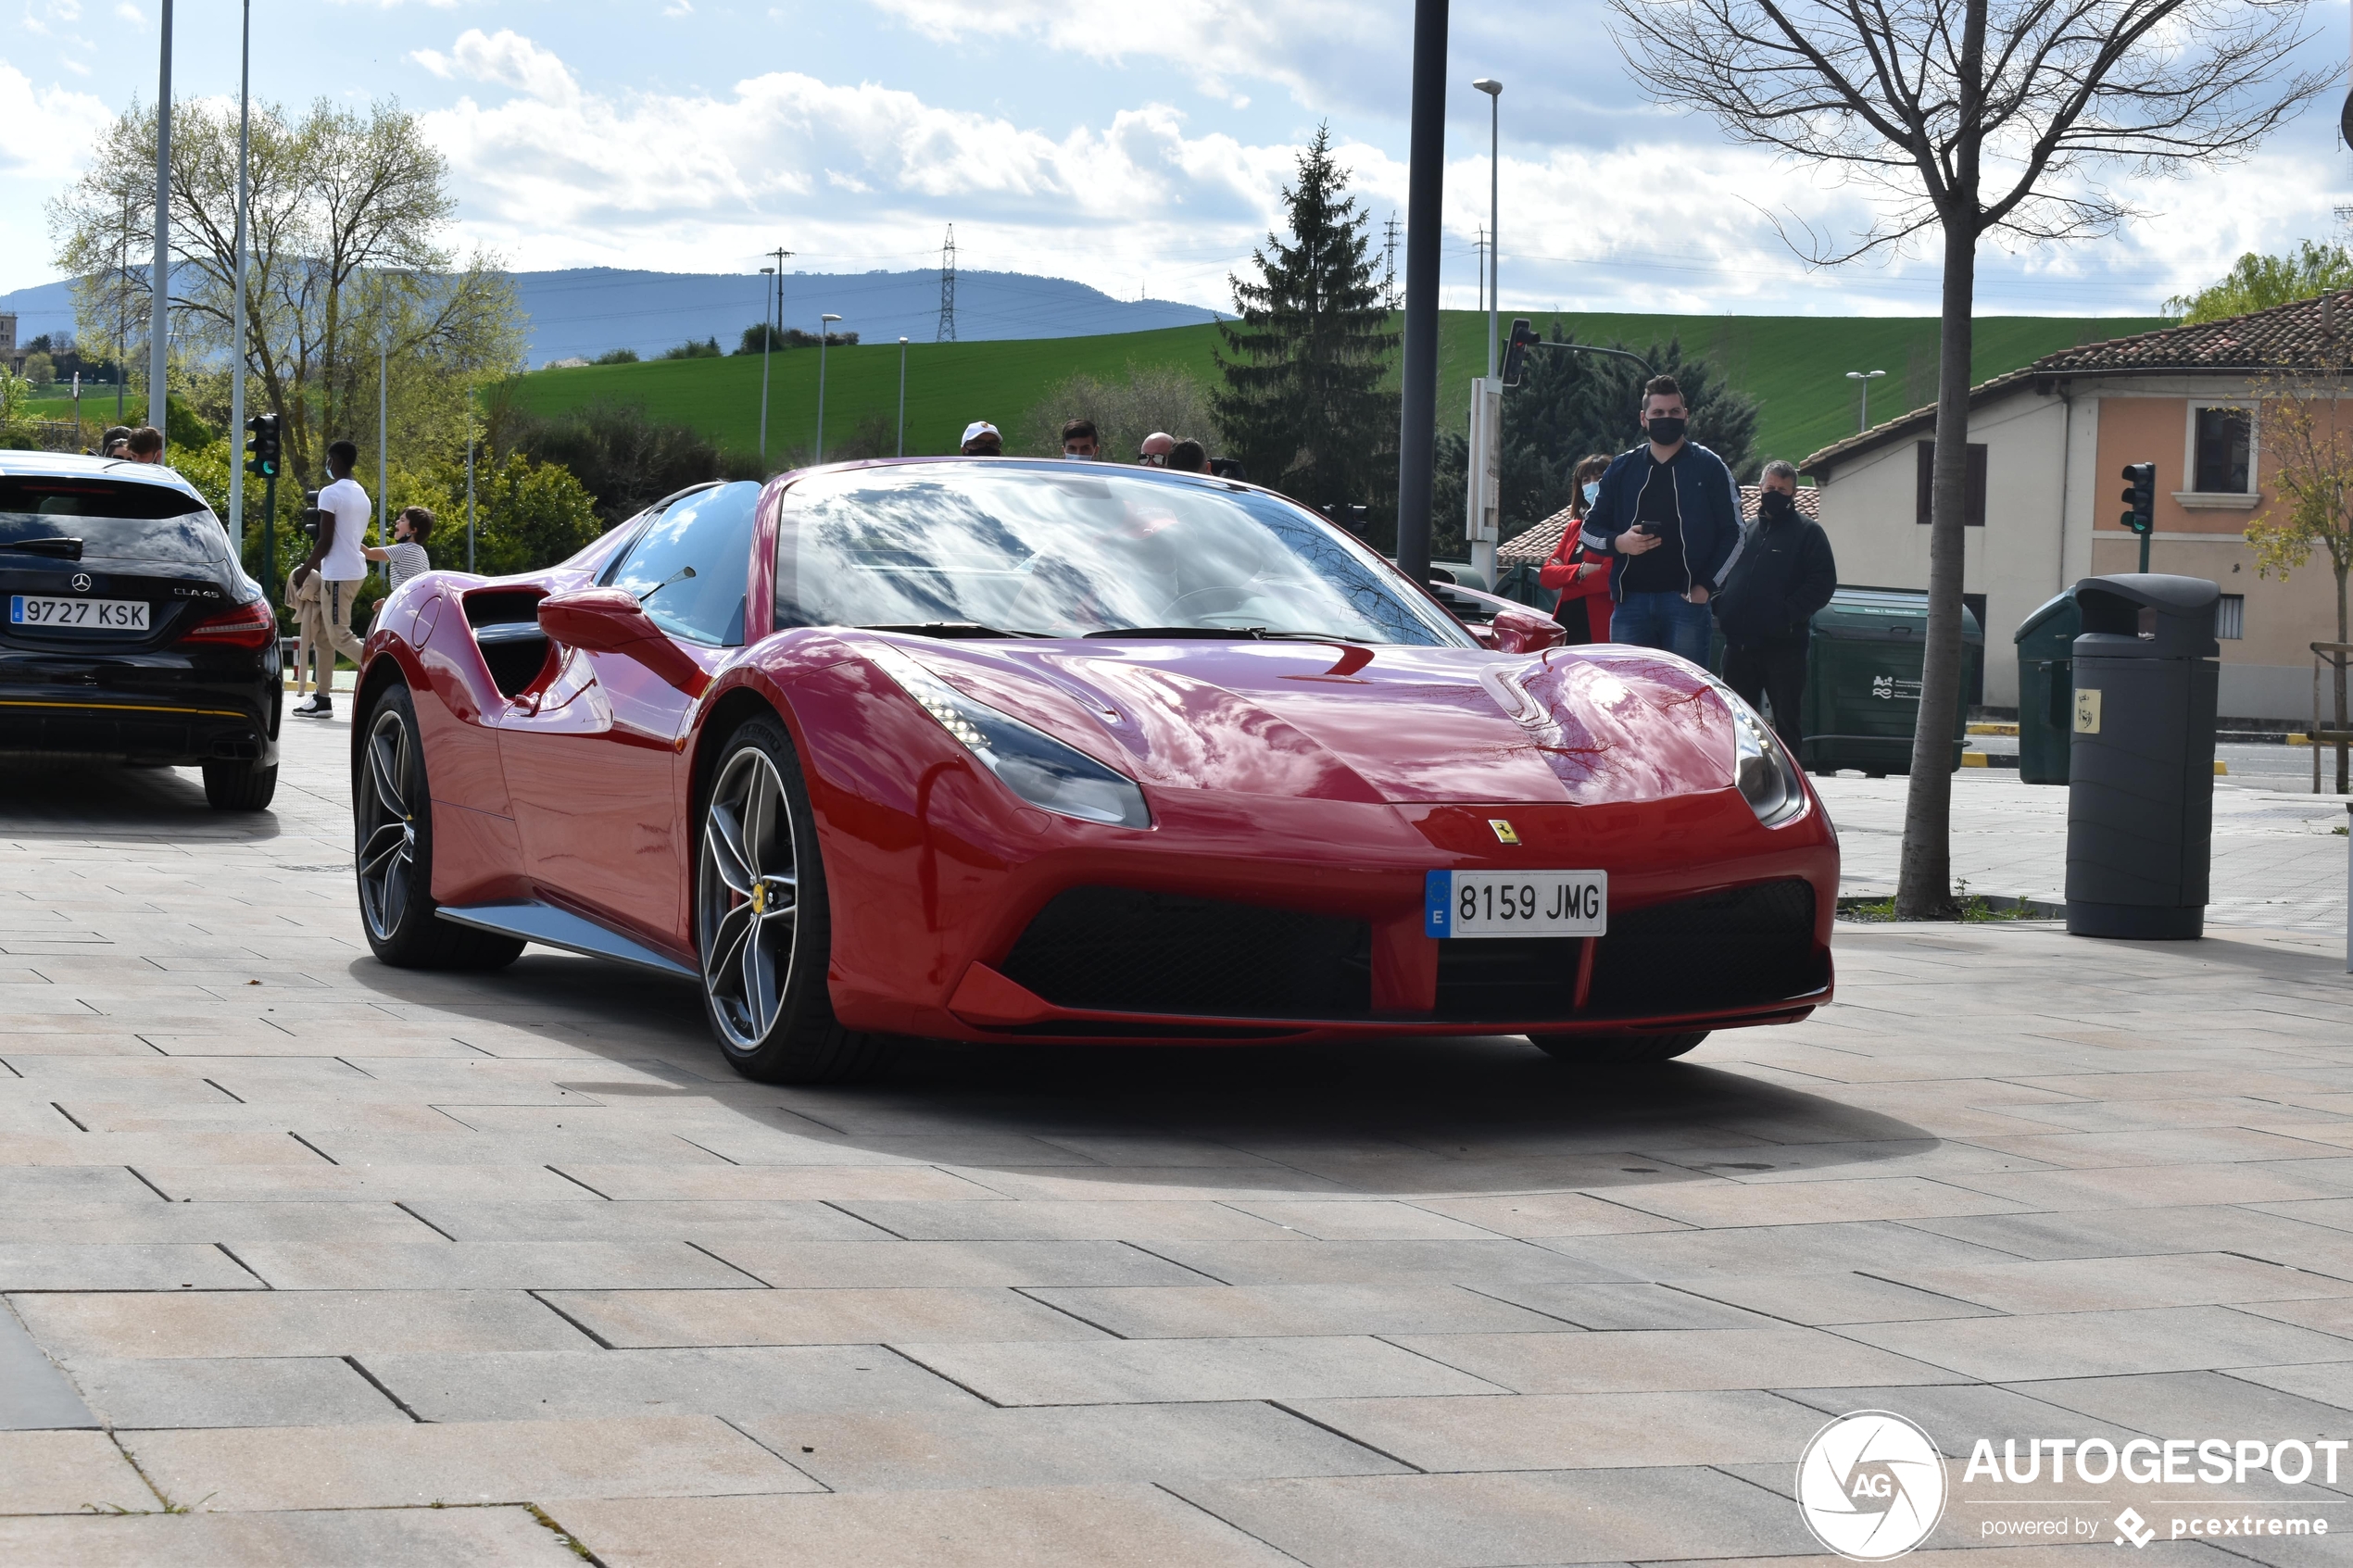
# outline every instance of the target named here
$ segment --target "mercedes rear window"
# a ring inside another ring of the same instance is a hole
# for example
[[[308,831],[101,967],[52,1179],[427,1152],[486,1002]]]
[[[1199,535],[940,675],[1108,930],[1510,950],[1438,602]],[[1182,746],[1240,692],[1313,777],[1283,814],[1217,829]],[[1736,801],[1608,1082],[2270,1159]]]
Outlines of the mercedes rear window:
[[[52,538],[79,538],[82,556],[184,563],[215,561],[226,556],[226,538],[220,524],[198,496],[171,486],[98,478],[0,477],[0,552],[24,541]]]

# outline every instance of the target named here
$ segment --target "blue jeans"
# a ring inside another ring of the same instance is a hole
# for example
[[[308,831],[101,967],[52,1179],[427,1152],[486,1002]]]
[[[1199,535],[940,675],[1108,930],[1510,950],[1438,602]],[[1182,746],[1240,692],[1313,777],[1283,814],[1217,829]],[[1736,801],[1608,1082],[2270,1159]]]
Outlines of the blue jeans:
[[[1613,642],[1667,650],[1705,667],[1708,659],[1712,614],[1706,605],[1690,603],[1681,594],[1667,592],[1628,593],[1615,609],[1610,625]]]

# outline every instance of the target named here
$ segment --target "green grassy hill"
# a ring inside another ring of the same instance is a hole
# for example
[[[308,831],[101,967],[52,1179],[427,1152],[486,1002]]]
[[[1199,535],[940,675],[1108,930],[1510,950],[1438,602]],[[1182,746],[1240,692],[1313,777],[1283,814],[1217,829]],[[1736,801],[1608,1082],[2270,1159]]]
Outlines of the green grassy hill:
[[[1555,322],[1580,342],[1625,343],[1639,351],[1679,336],[1686,352],[1716,359],[1763,408],[1758,454],[1799,458],[1856,428],[1853,370],[1888,371],[1871,385],[1874,419],[1933,400],[1937,324],[1932,318],[1726,317],[1546,314],[1534,319],[1549,336]],[[1205,325],[1106,336],[909,345],[906,361],[907,444],[910,453],[951,452],[970,420],[989,419],[1018,446],[1035,407],[1060,382],[1075,372],[1117,377],[1129,363],[1179,365],[1205,380],[1213,379],[1216,329]],[[757,356],[536,371],[517,379],[514,398],[522,408],[548,414],[600,399],[642,404],[656,419],[691,425],[742,453],[757,450],[761,364]],[[2055,350],[2165,325],[2152,318],[1986,317],[1978,319],[1972,380],[1984,380]],[[896,416],[900,353],[896,343],[827,350],[826,430],[837,443],[867,418]],[[771,452],[807,447],[815,435],[818,353],[803,348],[772,356]],[[1485,369],[1486,318],[1472,311],[1441,315],[1440,412],[1442,425],[1459,431],[1466,421],[1467,381]],[[86,416],[111,418],[112,389],[84,398]],[[64,417],[63,400],[39,399],[34,408],[43,417]]]

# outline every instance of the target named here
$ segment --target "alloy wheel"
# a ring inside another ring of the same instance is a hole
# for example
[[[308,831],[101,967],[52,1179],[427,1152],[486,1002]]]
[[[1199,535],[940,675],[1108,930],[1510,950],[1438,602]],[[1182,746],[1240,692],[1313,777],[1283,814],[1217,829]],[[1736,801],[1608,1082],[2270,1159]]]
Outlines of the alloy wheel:
[[[391,940],[400,925],[411,897],[417,834],[408,798],[413,791],[414,771],[409,731],[400,712],[388,705],[380,710],[370,731],[365,750],[367,777],[362,784],[362,839],[358,857],[358,876],[363,916],[378,940]]]
[[[796,847],[783,784],[774,762],[759,746],[746,746],[727,761],[707,805],[696,898],[704,981],[715,1018],[733,1047],[748,1050],[759,1047],[773,1029],[789,981],[797,935],[798,890]]]

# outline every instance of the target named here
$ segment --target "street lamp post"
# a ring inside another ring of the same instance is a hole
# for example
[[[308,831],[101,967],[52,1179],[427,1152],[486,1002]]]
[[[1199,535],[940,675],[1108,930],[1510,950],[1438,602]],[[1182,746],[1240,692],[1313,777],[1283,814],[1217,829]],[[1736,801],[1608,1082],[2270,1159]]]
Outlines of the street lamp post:
[[[1499,192],[1500,99],[1503,84],[1492,78],[1482,78],[1473,82],[1474,88],[1491,97],[1491,219],[1486,238],[1488,274],[1485,290],[1489,310],[1489,329],[1487,374],[1490,379],[1498,374],[1498,309],[1499,258],[1498,228],[1500,214]]]
[[[233,285],[236,295],[233,309],[230,424],[233,457],[245,427],[246,347],[245,250],[249,189],[250,0],[244,0],[241,42],[240,141],[234,260]],[[233,459],[230,467],[230,525],[237,558],[243,560],[244,534],[244,462]]]
[[[1500,96],[1504,85],[1496,79],[1481,77],[1471,84],[1491,99],[1491,220],[1484,240],[1482,291],[1489,318],[1486,374],[1474,387],[1470,425],[1471,455],[1466,531],[1473,570],[1486,588],[1494,586],[1496,552],[1500,540],[1501,383],[1499,378],[1499,337]]]
[[[1885,375],[1886,371],[1881,369],[1869,371],[1845,371],[1846,378],[1857,382],[1861,401],[1858,415],[1858,432],[1869,429],[1868,411],[1869,386],[1870,380]]]
[[[904,413],[906,388],[906,373],[908,337],[901,335],[899,340],[900,354],[898,418],[897,456],[904,457]]]
[[[771,326],[773,285],[770,281],[776,270],[764,266],[760,269],[762,278],[763,312],[762,328],[762,376],[760,421],[759,454],[764,471],[765,453],[768,420],[770,377],[770,355],[773,345],[773,332]]]
[[[158,431],[168,431],[168,361],[170,284],[170,148],[173,24],[173,0],[162,0],[158,102],[158,129],[151,310],[148,423]]]
[[[821,313],[821,330],[819,335],[820,358],[820,376],[817,402],[815,460],[821,464],[824,459],[823,430],[825,387],[825,355],[832,324],[843,319],[836,314]]]

